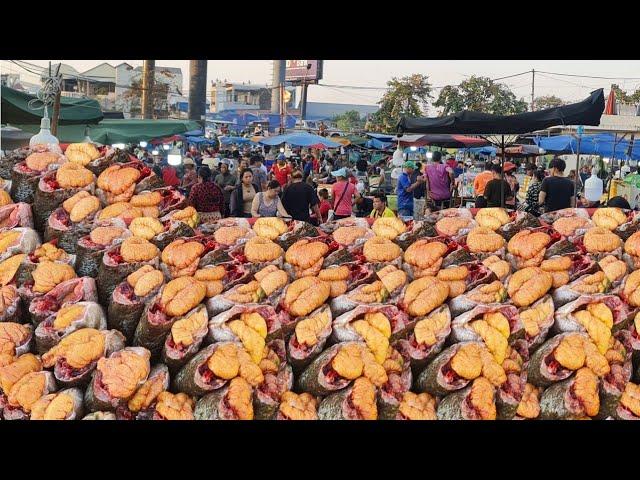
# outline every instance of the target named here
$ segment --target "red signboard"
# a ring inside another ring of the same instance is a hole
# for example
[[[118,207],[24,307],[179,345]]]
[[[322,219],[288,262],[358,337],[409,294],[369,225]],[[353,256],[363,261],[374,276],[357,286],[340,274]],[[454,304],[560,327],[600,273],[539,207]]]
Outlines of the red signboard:
[[[313,83],[322,78],[322,60],[286,60],[285,81],[290,82],[297,82]]]

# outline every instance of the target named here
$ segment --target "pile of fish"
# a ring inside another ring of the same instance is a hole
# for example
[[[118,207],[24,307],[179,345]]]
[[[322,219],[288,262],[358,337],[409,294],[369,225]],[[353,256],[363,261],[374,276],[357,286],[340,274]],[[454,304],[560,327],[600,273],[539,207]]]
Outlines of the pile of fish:
[[[145,166],[117,150],[99,149],[90,144],[71,144],[64,153],[40,148],[12,153],[0,166],[11,175],[0,192],[0,415],[1,419],[238,420],[347,420],[640,419],[640,231],[640,217],[619,209],[601,208],[591,218],[585,210],[564,210],[535,218],[520,212],[510,214],[499,208],[480,209],[474,217],[467,209],[452,209],[428,214],[423,221],[406,223],[396,218],[338,220],[318,227],[274,218],[247,219],[231,218],[203,224],[178,190],[167,187]]]

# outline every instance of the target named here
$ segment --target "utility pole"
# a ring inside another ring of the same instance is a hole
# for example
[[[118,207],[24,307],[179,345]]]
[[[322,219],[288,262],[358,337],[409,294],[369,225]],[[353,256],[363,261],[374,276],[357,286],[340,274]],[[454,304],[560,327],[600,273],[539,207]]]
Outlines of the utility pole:
[[[155,77],[155,60],[144,60],[143,66],[142,101],[142,115],[143,119],[152,119],[154,111],[153,102],[153,89]]]
[[[61,63],[60,65],[59,63],[55,75],[56,82],[55,85],[60,88],[56,88],[56,94],[54,102],[51,123],[51,131],[52,135],[56,136],[59,118],[60,109],[61,93],[61,82],[59,72]],[[49,62],[49,75],[51,75],[51,62]]]
[[[532,69],[532,80],[531,99],[531,111],[534,111],[535,109],[535,102],[534,98],[535,98],[534,94],[535,84],[535,69]]]
[[[206,121],[205,117],[206,111],[206,89],[207,67],[207,60],[190,60],[189,104],[188,113],[189,119],[198,121],[201,125],[204,134]]]
[[[285,60],[273,60],[273,72],[271,94],[271,114],[279,114],[281,105],[280,96],[280,86],[284,84],[285,80],[286,62]]]
[[[280,129],[279,134],[284,134],[285,129],[284,128],[284,93],[285,87],[283,82],[279,86],[278,91],[279,95],[278,96],[280,104],[279,106],[280,124]]]

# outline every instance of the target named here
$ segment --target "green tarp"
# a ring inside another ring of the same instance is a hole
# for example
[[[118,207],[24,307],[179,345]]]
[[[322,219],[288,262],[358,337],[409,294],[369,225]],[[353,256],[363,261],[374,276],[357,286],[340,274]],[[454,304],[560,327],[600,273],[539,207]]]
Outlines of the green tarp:
[[[114,119],[106,119],[95,125],[89,125],[89,134],[92,140],[101,144],[128,143],[136,143],[178,134],[183,134],[192,130],[197,130],[201,128],[199,122],[186,120],[172,120]],[[85,138],[85,131],[86,125],[61,125],[58,129],[57,136],[61,143],[80,142]],[[12,125],[28,132],[37,133],[40,127],[36,125]]]
[[[34,96],[2,85],[1,92],[1,120],[2,124],[23,125],[40,125],[40,121],[44,114],[44,109],[41,102]],[[60,102],[59,125],[90,124],[96,124],[103,119],[103,114],[99,103],[95,100],[83,98],[72,98],[62,96]],[[29,104],[33,99],[36,109],[30,109]],[[52,117],[52,111],[50,107],[47,114]]]

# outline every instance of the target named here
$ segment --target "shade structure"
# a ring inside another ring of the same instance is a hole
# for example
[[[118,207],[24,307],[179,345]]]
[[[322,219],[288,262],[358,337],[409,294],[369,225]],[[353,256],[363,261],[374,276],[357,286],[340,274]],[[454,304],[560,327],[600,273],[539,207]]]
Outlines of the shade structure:
[[[598,155],[606,157],[622,159],[630,158],[634,160],[640,160],[640,144],[634,142],[629,151],[630,139],[621,137],[611,133],[604,133],[595,135],[584,135],[580,138],[579,153],[589,155]],[[561,154],[574,154],[578,152],[578,137],[570,135],[563,135],[551,137],[539,137],[534,139],[535,143],[546,151]]]
[[[536,145],[513,145],[505,148],[506,157],[517,158],[529,157],[534,156],[544,155],[546,151]],[[501,149],[499,147],[496,152],[497,155],[502,155]]]
[[[107,119],[102,121],[97,125],[89,125],[89,135],[93,141],[103,144],[126,143],[137,143],[141,141],[146,141],[150,143],[154,139],[166,138],[175,135],[179,135],[190,130],[194,130],[199,126],[196,121],[179,120]],[[86,124],[78,125],[62,125],[58,127],[57,137],[62,142],[82,142],[85,137]],[[28,132],[35,133],[39,132],[39,125],[15,125],[20,129]]]
[[[193,144],[207,144],[211,145],[216,143],[216,139],[210,139],[205,137],[199,136],[188,136],[190,137],[186,137],[185,141],[188,143]]]
[[[172,135],[167,137],[159,138],[152,139],[149,143],[150,143],[154,145],[163,144],[167,144],[184,140],[184,136],[175,134],[177,135]]]
[[[221,145],[244,144],[248,144],[252,142],[251,139],[243,137],[229,136],[222,136],[218,138],[221,144]]]
[[[438,134],[442,133],[455,134],[487,135],[492,134],[523,134],[559,125],[598,125],[605,106],[603,89],[599,89],[592,92],[588,98],[580,102],[559,107],[513,115],[496,115],[479,112],[464,111],[443,117],[429,117],[417,118],[403,117],[399,122],[397,128],[399,134],[411,133]]]
[[[400,136],[400,141],[401,145],[418,146],[436,146],[444,148],[464,148],[479,147],[489,145],[488,141],[482,138],[453,134],[427,134],[412,142],[404,142]]]
[[[39,125],[44,113],[44,108],[34,109],[30,107],[42,107],[42,103],[34,96],[2,85],[1,90],[1,120],[2,124],[21,125]],[[81,98],[60,97],[60,111],[57,125],[98,124],[104,117],[100,105],[96,100]],[[48,110],[48,117],[52,116],[52,106]]]
[[[265,145],[276,146],[285,143],[296,146],[307,147],[317,144],[321,144],[328,148],[338,148],[341,146],[339,143],[331,141],[321,136],[304,132],[297,132],[295,133],[287,134],[270,137],[262,139],[259,143]]]

